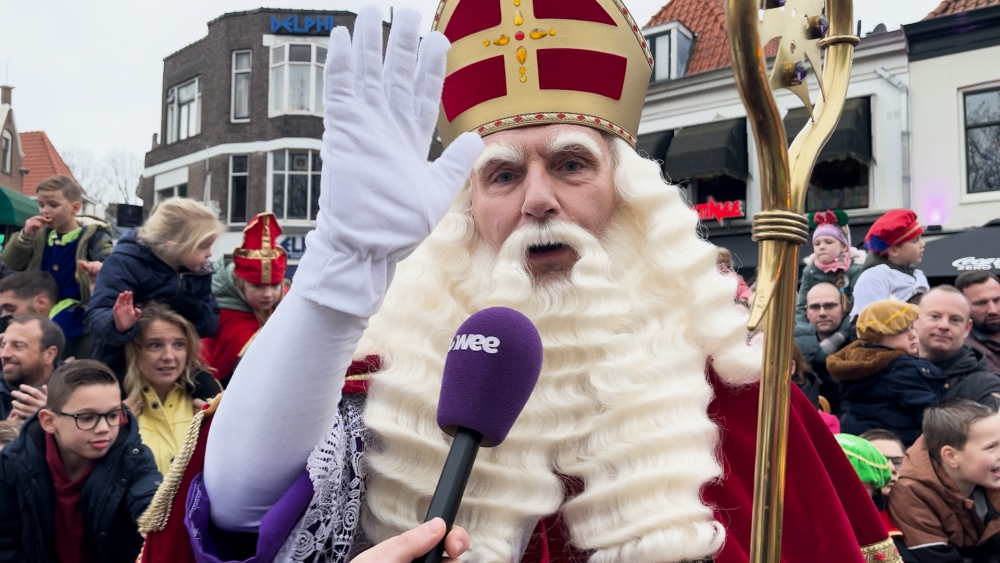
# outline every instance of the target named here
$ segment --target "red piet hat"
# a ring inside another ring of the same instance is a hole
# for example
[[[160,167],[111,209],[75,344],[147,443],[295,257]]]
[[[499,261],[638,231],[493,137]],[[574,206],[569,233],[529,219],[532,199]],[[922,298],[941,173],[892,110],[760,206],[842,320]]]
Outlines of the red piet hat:
[[[235,274],[246,281],[256,285],[276,285],[282,282],[287,267],[287,259],[285,250],[275,242],[282,232],[274,213],[267,212],[256,215],[244,229],[242,245],[234,251]]]
[[[887,212],[874,222],[865,239],[866,245],[870,251],[880,254],[885,254],[890,247],[902,244],[921,236],[924,228],[917,222],[917,216],[913,211],[902,209],[895,209]]]

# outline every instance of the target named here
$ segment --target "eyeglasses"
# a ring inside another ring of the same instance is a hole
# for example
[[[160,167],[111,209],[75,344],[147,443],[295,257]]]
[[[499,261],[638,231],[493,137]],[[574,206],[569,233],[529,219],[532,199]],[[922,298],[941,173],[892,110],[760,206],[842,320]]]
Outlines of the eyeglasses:
[[[120,407],[107,413],[85,413],[73,414],[56,411],[51,411],[55,414],[61,416],[67,416],[73,418],[78,429],[83,430],[92,430],[97,427],[101,418],[104,418],[110,428],[119,426],[125,421],[126,417],[125,411]]]
[[[901,467],[904,458],[902,457],[887,457],[886,459],[896,467],[897,469]]]
[[[817,312],[821,309],[830,312],[834,310],[841,305],[840,303],[832,302],[826,303],[819,303],[809,304],[807,308],[811,311]]]

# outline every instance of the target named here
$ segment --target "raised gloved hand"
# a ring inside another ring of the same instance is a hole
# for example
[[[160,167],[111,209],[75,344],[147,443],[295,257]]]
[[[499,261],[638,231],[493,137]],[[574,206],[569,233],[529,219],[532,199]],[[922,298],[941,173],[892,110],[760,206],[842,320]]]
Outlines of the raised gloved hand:
[[[317,228],[307,236],[307,250],[296,272],[293,290],[320,304],[363,318],[372,315],[379,307],[398,261],[414,250],[443,217],[467,179],[484,144],[477,134],[467,133],[457,138],[437,161],[429,165],[426,160],[439,108],[449,41],[436,31],[419,40],[419,13],[409,9],[399,10],[394,20],[383,65],[381,11],[369,6],[360,11],[355,23],[353,43],[345,27],[333,30],[326,64],[323,169]]]

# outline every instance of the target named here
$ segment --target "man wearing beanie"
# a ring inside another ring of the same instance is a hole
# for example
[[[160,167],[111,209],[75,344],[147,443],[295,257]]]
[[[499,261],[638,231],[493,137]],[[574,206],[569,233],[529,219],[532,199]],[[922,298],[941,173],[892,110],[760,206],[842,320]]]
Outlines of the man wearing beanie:
[[[872,225],[865,239],[869,253],[854,291],[854,306],[851,313],[852,319],[871,303],[893,297],[903,301],[909,301],[915,296],[928,290],[929,284],[924,273],[914,266],[922,261],[925,244],[922,239],[923,228],[917,221],[917,215],[910,210],[896,209],[886,213]]]
[[[856,435],[875,428],[889,429],[898,434],[906,447],[910,446],[920,434],[923,411],[939,402],[944,392],[945,374],[930,362],[917,358],[918,340],[914,325],[920,311],[917,306],[899,300],[892,299],[875,302],[866,307],[858,316],[857,331],[859,340],[827,358],[827,366],[831,376],[841,384],[842,399],[850,405],[848,411],[841,419],[842,431]]]

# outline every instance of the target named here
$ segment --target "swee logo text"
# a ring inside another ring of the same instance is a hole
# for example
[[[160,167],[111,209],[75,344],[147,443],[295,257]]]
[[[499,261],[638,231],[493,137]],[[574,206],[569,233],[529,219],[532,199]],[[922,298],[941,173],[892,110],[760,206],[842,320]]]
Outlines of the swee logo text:
[[[500,343],[499,338],[491,336],[485,336],[478,334],[464,334],[462,335],[456,335],[453,339],[449,350],[460,350],[483,351],[490,354],[497,354]]]

